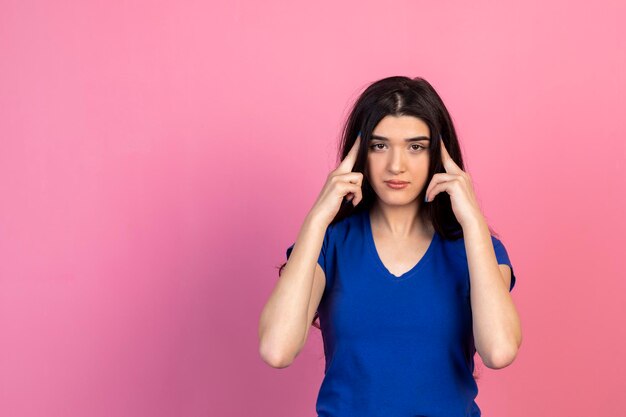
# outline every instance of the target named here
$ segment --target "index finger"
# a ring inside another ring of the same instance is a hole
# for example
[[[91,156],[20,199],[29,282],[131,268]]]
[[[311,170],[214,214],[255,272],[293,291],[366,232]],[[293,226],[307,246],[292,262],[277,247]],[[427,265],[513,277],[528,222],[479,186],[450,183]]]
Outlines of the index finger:
[[[446,160],[451,159],[443,140],[440,135],[441,153],[442,159],[442,163],[445,165]]]
[[[451,173],[458,173],[462,171],[454,161],[448,152],[446,147],[442,138],[440,139],[441,148],[442,163],[446,172]]]
[[[361,135],[359,134],[356,139],[350,150],[346,156],[341,162],[337,168],[336,171],[344,173],[348,173],[351,172],[356,160],[360,143]]]

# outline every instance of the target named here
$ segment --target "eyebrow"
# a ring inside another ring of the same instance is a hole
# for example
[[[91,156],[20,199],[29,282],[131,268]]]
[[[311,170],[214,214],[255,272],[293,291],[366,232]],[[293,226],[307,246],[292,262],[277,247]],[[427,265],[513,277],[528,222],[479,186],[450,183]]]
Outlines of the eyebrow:
[[[425,136],[419,136],[417,137],[407,138],[403,140],[408,143],[409,142],[423,141],[430,142],[430,141],[429,137]],[[371,135],[371,139],[374,140],[378,140],[382,141],[389,142],[389,139],[385,137],[376,135]]]

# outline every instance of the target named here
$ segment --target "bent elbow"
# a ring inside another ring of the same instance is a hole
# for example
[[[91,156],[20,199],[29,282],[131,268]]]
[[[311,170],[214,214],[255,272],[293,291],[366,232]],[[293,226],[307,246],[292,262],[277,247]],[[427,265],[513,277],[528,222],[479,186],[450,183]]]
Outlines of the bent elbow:
[[[293,360],[285,359],[282,357],[270,357],[269,359],[265,361],[267,364],[273,368],[277,369],[281,369],[289,367],[293,362]]]
[[[279,354],[272,350],[268,351],[264,350],[262,345],[259,350],[260,355],[263,361],[267,364],[273,368],[280,369],[285,368],[289,366],[293,363],[293,358],[291,358],[286,355]]]
[[[493,353],[485,365],[491,369],[501,369],[506,367],[510,365],[515,359],[517,355],[517,349],[503,349]]]

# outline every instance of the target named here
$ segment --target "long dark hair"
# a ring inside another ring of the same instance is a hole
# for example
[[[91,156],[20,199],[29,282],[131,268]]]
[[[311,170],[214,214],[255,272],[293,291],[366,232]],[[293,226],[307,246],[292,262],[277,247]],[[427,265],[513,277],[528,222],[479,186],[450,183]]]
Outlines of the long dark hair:
[[[368,147],[372,132],[380,121],[387,116],[413,116],[419,118],[428,125],[430,133],[429,154],[430,164],[426,183],[429,184],[434,174],[445,172],[441,159],[440,140],[443,140],[450,156],[461,169],[465,170],[461,151],[455,128],[449,113],[441,98],[429,82],[420,77],[411,78],[403,76],[392,76],[377,81],[369,85],[357,99],[344,124],[337,155],[337,164],[347,156],[360,131],[361,142],[352,172],[360,172],[364,175],[362,186],[363,200],[355,207],[345,199],[331,225],[347,217],[363,210],[369,210],[375,202],[377,197],[367,178]],[[418,216],[427,223],[431,223],[435,229],[445,240],[456,240],[463,237],[463,231],[453,212],[449,195],[445,191],[437,194],[432,202],[420,205]],[[317,311],[311,324],[320,330]],[[424,201],[426,186],[418,197]],[[286,263],[279,266],[279,277]],[[489,227],[490,233],[497,237],[496,233]]]

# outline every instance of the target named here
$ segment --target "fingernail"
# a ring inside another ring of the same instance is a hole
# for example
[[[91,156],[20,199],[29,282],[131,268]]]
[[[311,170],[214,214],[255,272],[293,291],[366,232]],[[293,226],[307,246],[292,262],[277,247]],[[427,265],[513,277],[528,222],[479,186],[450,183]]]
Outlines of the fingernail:
[[[425,197],[424,202],[428,202],[427,195],[425,195]]]
[[[362,135],[361,134],[361,131],[359,131],[357,135],[358,136]]]

